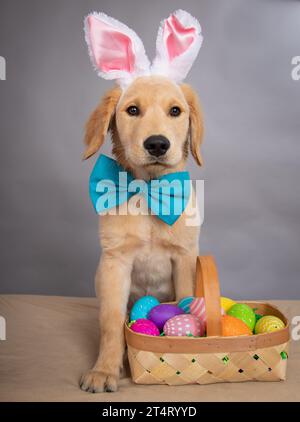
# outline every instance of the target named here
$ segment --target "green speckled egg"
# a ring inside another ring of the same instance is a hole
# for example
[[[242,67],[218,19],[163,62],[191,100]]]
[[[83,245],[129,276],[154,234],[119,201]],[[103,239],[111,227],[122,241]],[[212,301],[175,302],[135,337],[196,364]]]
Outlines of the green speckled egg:
[[[255,314],[251,307],[245,304],[241,304],[237,303],[231,307],[227,313],[229,315],[237,318],[241,320],[249,327],[252,332],[254,328],[256,323],[256,319]]]

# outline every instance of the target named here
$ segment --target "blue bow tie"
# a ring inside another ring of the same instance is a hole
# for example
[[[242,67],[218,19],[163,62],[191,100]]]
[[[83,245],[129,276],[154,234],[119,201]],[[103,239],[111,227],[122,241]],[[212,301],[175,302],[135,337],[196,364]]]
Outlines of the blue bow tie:
[[[132,174],[128,172],[123,168],[114,160],[104,155],[100,155],[96,162],[90,177],[89,189],[90,193],[90,197],[96,212],[99,214],[103,213],[124,203],[137,194],[142,195],[147,202],[148,209],[156,216],[169,225],[173,225],[183,212],[186,207],[190,196],[191,182],[188,172],[177,172],[164,175],[154,180],[147,181],[135,179]]]

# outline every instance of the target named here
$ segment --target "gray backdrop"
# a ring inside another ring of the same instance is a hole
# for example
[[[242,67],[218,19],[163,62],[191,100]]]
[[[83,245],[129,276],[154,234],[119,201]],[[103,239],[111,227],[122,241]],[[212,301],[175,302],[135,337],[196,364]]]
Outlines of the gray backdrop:
[[[206,131],[204,148],[205,168],[200,170],[191,160],[189,166],[193,177],[205,180],[205,221],[200,242],[202,253],[213,252],[218,262],[223,294],[237,298],[300,298],[299,274],[300,266],[300,196],[299,187],[300,165],[300,120],[299,115],[300,83],[291,79],[291,58],[300,54],[300,2],[295,0],[150,0],[43,0],[0,0],[0,54],[7,60],[7,81],[0,81],[1,112],[0,116],[1,150],[0,181],[1,191],[0,242],[1,293],[30,293],[60,295],[94,295],[93,278],[100,252],[97,237],[97,220],[88,198],[88,180],[95,158],[83,163],[81,159],[84,122],[110,84],[97,77],[90,64],[82,30],[82,19],[90,10],[104,11],[134,28],[144,41],[148,55],[153,57],[155,41],[159,21],[181,6],[197,17],[202,24],[205,40],[197,61],[187,79],[198,91],[205,111]],[[108,140],[103,152],[111,152]]]

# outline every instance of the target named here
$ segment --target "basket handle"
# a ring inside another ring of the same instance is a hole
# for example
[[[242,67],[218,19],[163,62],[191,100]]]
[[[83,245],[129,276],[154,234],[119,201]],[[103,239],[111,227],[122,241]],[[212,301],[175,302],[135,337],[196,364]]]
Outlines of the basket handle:
[[[196,297],[204,297],[205,301],[207,325],[207,336],[222,336],[221,311],[220,292],[217,269],[213,256],[198,256],[196,266],[196,278],[195,293]]]

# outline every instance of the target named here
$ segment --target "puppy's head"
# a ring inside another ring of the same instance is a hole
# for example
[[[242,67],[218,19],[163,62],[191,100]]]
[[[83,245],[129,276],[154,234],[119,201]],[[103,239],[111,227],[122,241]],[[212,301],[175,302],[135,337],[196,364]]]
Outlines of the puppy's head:
[[[125,168],[137,175],[158,175],[166,172],[183,168],[188,154],[189,145],[194,158],[198,164],[202,166],[202,160],[200,152],[200,146],[202,142],[203,126],[202,116],[197,96],[191,87],[185,84],[178,85],[164,77],[156,76],[146,76],[138,78],[122,93],[121,89],[117,87],[108,92],[87,122],[85,139],[86,147],[84,158],[88,158],[99,150],[104,141],[106,134],[110,130],[112,134],[113,151],[119,163]]]

